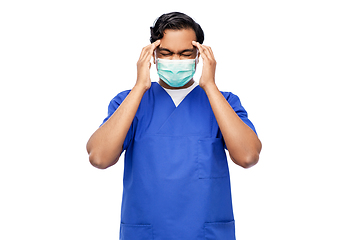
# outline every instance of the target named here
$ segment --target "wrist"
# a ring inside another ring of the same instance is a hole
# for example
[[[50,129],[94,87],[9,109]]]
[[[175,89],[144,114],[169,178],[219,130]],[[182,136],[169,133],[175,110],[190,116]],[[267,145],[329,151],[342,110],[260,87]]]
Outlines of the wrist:
[[[151,82],[148,84],[142,84],[137,82],[133,88],[132,90],[138,91],[142,93],[145,93],[151,86]]]
[[[219,91],[214,81],[210,81],[212,82],[209,82],[205,84],[201,84],[200,87],[208,94],[210,92],[215,91]]]

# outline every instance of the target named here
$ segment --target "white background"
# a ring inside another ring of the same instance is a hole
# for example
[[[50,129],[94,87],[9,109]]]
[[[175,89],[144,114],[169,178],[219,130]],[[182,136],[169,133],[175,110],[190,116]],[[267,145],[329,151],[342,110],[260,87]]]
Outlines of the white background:
[[[211,46],[218,62],[216,80],[219,88],[224,91],[231,91],[239,96],[258,132],[263,148],[258,165],[246,170],[229,161],[237,238],[249,240],[272,239],[360,239],[359,138],[360,23],[358,1],[338,0],[267,1],[263,0],[245,1],[88,1],[82,0],[42,1],[38,0],[28,1],[5,0],[0,2],[0,104],[1,108],[0,129],[1,147],[0,158],[0,218],[1,222],[0,239],[118,239],[123,169],[123,155],[116,165],[106,170],[98,170],[89,164],[85,146],[88,139],[106,117],[108,103],[118,92],[132,88],[136,79],[136,63],[142,48],[149,44],[149,28],[162,13],[181,11],[193,17],[202,27],[205,33],[205,45]],[[156,71],[152,68],[152,80],[157,81]],[[198,80],[201,72],[194,78]]]

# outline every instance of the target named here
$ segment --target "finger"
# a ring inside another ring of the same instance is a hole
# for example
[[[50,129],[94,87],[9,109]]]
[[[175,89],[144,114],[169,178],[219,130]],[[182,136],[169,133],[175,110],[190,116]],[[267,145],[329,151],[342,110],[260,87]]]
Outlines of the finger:
[[[154,64],[155,62],[155,54],[156,56],[155,51],[159,45],[160,45],[161,41],[159,38],[158,40],[152,43],[151,55],[154,59]]]
[[[139,59],[143,59],[147,57],[149,50],[152,46],[151,45],[151,44],[147,46],[142,49]]]
[[[209,58],[214,60],[215,58],[212,50],[211,47],[207,46],[204,46],[203,44],[203,46],[205,50],[204,50],[207,54]]]
[[[204,45],[199,44],[199,49],[202,49],[202,56],[205,61],[205,58],[211,61],[215,61],[215,58],[212,50],[211,47]]]
[[[200,43],[193,41],[192,44],[199,50],[200,54],[200,55],[203,59],[206,58],[207,58],[205,51],[204,53],[204,49],[203,47]]]
[[[154,42],[152,44],[154,48],[154,50],[160,45],[161,41],[159,38],[158,40],[157,40]]]
[[[160,40],[158,40],[153,43],[143,48],[142,51],[140,55],[140,59],[145,59],[146,61],[150,61],[151,57],[152,56],[154,51],[160,44]]]
[[[161,40],[160,42],[160,39],[152,43],[149,47],[150,47],[149,52],[152,56],[155,50],[160,44]]]
[[[202,45],[206,52],[207,51],[210,53],[212,53],[211,47],[203,45]]]
[[[201,44],[195,41],[192,41],[193,46],[196,47],[200,52],[201,48],[200,50]]]

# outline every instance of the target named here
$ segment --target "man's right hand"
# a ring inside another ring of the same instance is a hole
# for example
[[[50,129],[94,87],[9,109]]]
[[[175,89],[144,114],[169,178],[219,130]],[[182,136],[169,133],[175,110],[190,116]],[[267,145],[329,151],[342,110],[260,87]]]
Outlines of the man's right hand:
[[[151,63],[150,61],[156,48],[160,45],[160,40],[158,40],[153,43],[143,48],[139,59],[137,63],[137,78],[136,85],[145,89],[146,90],[147,90],[151,87],[150,72]]]

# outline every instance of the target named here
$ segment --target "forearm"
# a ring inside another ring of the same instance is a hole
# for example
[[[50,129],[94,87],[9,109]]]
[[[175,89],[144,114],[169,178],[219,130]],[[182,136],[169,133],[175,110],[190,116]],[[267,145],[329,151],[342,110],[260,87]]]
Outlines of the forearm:
[[[87,150],[89,154],[89,159],[92,165],[98,168],[104,169],[116,163],[123,149],[123,144],[142,98],[146,90],[145,88],[135,85],[135,86],[110,118],[99,128],[98,128],[90,138],[87,144]]]
[[[235,163],[243,167],[247,168],[252,166],[256,164],[258,160],[261,149],[261,143],[254,131],[243,122],[235,112],[227,101],[218,89],[214,82],[213,84],[209,84],[203,87],[207,95],[209,100],[216,119],[222,134],[231,158]]]

